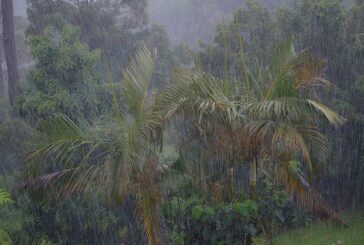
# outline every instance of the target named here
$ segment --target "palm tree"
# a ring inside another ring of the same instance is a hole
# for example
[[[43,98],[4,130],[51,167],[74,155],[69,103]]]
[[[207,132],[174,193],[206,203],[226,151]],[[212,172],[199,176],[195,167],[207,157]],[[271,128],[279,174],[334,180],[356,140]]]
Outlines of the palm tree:
[[[235,89],[231,89],[232,93],[226,93],[226,81],[222,81],[207,74],[183,70],[177,76],[176,83],[166,90],[161,96],[160,103],[167,119],[181,113],[195,119],[202,136],[209,125],[222,125],[226,128],[230,128],[229,140],[225,140],[225,144],[238,144],[241,150],[234,153],[244,155],[239,159],[250,159],[250,183],[251,197],[256,198],[257,171],[261,170],[267,174],[262,162],[274,163],[275,170],[274,176],[287,186],[288,190],[298,193],[302,202],[312,207],[319,208],[332,218],[334,213],[314,189],[309,184],[306,177],[310,177],[316,168],[327,160],[329,152],[325,136],[319,130],[320,121],[326,121],[335,126],[341,126],[346,120],[318,99],[319,89],[329,89],[333,85],[320,76],[325,64],[322,60],[316,59],[306,51],[296,54],[294,49],[292,40],[288,40],[277,49],[275,57],[268,69],[259,69],[260,74],[254,76],[247,66],[244,66],[245,79],[249,79],[247,89],[251,90],[244,95],[233,96]],[[301,164],[297,164],[297,159],[306,164],[306,174]],[[212,130],[217,138],[218,132],[216,126]]]
[[[320,76],[325,65],[323,61],[315,58],[307,50],[296,55],[292,40],[288,40],[279,47],[270,66],[261,77],[265,78],[268,83],[264,83],[253,92],[254,98],[250,98],[247,103],[243,101],[240,112],[245,115],[243,124],[245,129],[249,134],[248,140],[252,143],[250,147],[252,162],[251,169],[251,187],[253,194],[255,191],[257,167],[262,167],[259,163],[259,159],[269,159],[269,162],[274,162],[276,171],[275,175],[289,190],[300,194],[300,200],[319,209],[332,217],[333,212],[313,188],[309,184],[305,177],[310,178],[314,170],[327,160],[329,152],[325,136],[319,130],[320,122],[325,121],[337,127],[344,123],[345,119],[319,100],[318,95],[321,91],[318,89],[329,89],[333,85]],[[296,162],[298,160],[305,164],[305,168]]]
[[[161,234],[159,204],[161,200],[161,195],[158,183],[161,167],[158,161],[157,152],[158,144],[161,133],[161,114],[153,108],[153,98],[149,97],[148,89],[154,69],[154,62],[146,46],[142,44],[137,49],[134,57],[124,71],[121,87],[123,105],[121,106],[117,90],[112,83],[110,84],[113,94],[115,117],[101,125],[97,123],[88,123],[80,119],[72,120],[64,115],[54,115],[40,122],[37,131],[30,144],[32,147],[27,156],[28,172],[35,176],[25,183],[25,187],[33,191],[42,192],[51,187],[56,190],[59,196],[63,196],[78,192],[84,192],[93,187],[102,193],[106,193],[109,199],[117,203],[122,202],[125,196],[132,195],[136,197],[138,210],[142,218],[149,245],[162,244]],[[42,163],[49,165],[50,160],[63,165],[61,170],[40,176],[37,170],[42,168]]]
[[[206,171],[205,161],[213,162],[216,158],[223,159],[228,164],[224,165],[230,168],[233,167],[223,147],[226,146],[225,139],[230,137],[234,128],[239,124],[237,104],[233,97],[234,93],[233,89],[230,90],[225,81],[216,78],[206,73],[199,71],[194,71],[181,68],[177,70],[174,79],[174,83],[162,92],[159,101],[160,110],[162,111],[166,122],[173,122],[172,126],[179,125],[177,129],[183,128],[180,133],[180,142],[177,144],[182,155],[192,160],[188,167],[190,175],[199,180],[197,187],[206,191],[207,185],[213,185],[212,181],[216,179]],[[208,167],[213,172],[213,167],[210,163]],[[197,166],[193,165],[197,157]],[[232,175],[225,173],[231,177]],[[208,180],[211,180],[209,184]]]

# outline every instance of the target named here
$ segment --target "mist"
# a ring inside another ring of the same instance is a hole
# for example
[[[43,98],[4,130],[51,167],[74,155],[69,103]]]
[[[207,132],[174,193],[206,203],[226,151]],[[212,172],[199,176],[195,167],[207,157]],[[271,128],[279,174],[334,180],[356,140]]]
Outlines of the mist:
[[[155,24],[162,25],[166,30],[173,45],[178,45],[181,43],[185,43],[193,48],[197,48],[199,41],[208,42],[213,41],[215,26],[220,22],[230,20],[234,11],[238,8],[244,5],[244,1],[231,0],[215,1],[205,0],[193,1],[187,0],[183,1],[171,0],[148,0],[148,12],[150,24]],[[274,11],[283,4],[288,6],[292,4],[292,0],[264,0],[263,3],[270,11]],[[18,0],[14,2],[14,14],[19,16],[26,17],[26,0]],[[195,8],[196,4],[200,6],[200,8],[206,8],[205,12]]]
[[[364,0],[65,0],[1,0],[0,57],[0,244],[64,244],[91,245],[95,244],[168,245],[200,244],[223,245],[235,244],[250,245],[357,245],[364,243]]]

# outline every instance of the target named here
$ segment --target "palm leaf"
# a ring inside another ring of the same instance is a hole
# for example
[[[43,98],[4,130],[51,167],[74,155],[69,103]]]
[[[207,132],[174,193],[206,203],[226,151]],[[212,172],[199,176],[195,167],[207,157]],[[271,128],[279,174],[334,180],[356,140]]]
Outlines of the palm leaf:
[[[77,124],[65,115],[57,114],[40,121],[38,129],[29,145],[29,148],[26,159],[28,163],[28,167],[34,167],[34,162],[41,163],[40,159],[53,159],[55,162],[64,164],[66,167],[72,163],[75,159],[81,161],[81,152],[83,157],[82,161],[88,160],[92,153],[102,148],[107,142],[101,139],[100,138],[99,132],[89,130],[90,126],[85,124],[82,126],[77,125]]]
[[[96,173],[92,171],[94,167],[76,167],[78,168],[67,169],[55,172],[37,177],[30,179],[21,184],[17,186],[17,190],[26,190],[30,192],[47,196],[55,194],[59,198],[63,198],[72,194],[77,193],[84,193],[90,189],[90,185],[94,179],[93,173]]]
[[[0,206],[5,205],[3,204],[8,204],[13,203],[13,201],[10,194],[6,191],[4,189],[0,189]]]
[[[296,161],[286,161],[284,162],[280,162],[277,169],[277,175],[279,180],[286,188],[288,192],[294,194],[298,202],[303,208],[307,208],[313,211],[319,212],[327,218],[332,219],[336,221],[341,225],[347,227],[347,224],[342,221],[338,214],[328,203],[322,196],[306,179],[300,169],[299,163]]]
[[[341,116],[337,113],[327,106],[319,102],[311,100],[307,100],[307,103],[313,107],[311,108],[313,108],[323,115],[331,124],[335,126],[339,126],[343,125],[346,121],[346,119]]]
[[[164,92],[161,96],[160,103],[162,110],[165,114],[167,119],[178,113],[184,113],[196,116],[200,123],[204,116],[211,116],[218,120],[228,122],[230,123],[237,119],[238,115],[235,103],[232,101],[224,94],[223,81],[215,78],[207,74],[202,74],[196,73],[186,70],[180,69],[176,75],[176,82],[168,88]]]
[[[131,58],[128,65],[125,69],[123,73],[122,88],[123,86],[123,98],[126,102],[128,107],[128,113],[134,114],[136,116],[143,112],[147,104],[148,92],[148,88],[153,74],[154,68],[154,62],[148,49],[144,44],[138,46],[136,51],[135,56]]]

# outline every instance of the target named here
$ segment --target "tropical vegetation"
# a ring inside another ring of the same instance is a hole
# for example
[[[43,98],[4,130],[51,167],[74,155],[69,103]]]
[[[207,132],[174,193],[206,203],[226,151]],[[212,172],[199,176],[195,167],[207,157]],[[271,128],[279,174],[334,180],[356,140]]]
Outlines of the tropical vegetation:
[[[7,54],[8,76],[0,76],[1,88],[8,88],[11,96],[1,94],[0,132],[0,244],[151,244],[295,244],[299,242],[361,242],[360,223],[343,215],[342,211],[350,208],[354,214],[360,214],[364,203],[363,126],[363,78],[364,52],[362,42],[364,1],[344,2],[337,0],[291,0],[288,5],[269,7],[254,0],[248,0],[237,9],[222,6],[215,1],[208,4],[201,18],[218,7],[229,20],[208,20],[216,24],[214,41],[200,42],[198,46],[172,43],[162,25],[148,25],[147,1],[76,1],[30,0],[28,4],[28,26],[21,31],[25,33],[30,56],[21,61],[28,64],[24,81],[10,79],[9,74],[17,69],[8,59],[18,57],[19,44],[3,45]],[[2,30],[11,36],[15,24],[7,21]],[[11,11],[9,3],[1,5],[3,11]],[[332,222],[333,227],[323,228],[326,222]],[[356,234],[357,238],[349,239],[347,234]]]

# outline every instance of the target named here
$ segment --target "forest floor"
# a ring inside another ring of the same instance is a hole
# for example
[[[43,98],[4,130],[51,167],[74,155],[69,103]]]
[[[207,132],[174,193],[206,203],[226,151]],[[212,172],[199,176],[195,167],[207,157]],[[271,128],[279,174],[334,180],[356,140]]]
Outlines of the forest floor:
[[[364,211],[352,211],[343,215],[343,220],[345,220],[349,226],[349,228],[340,228],[336,226],[330,222],[318,222],[310,225],[306,227],[286,232],[279,235],[274,239],[274,244],[279,245],[364,245]]]

